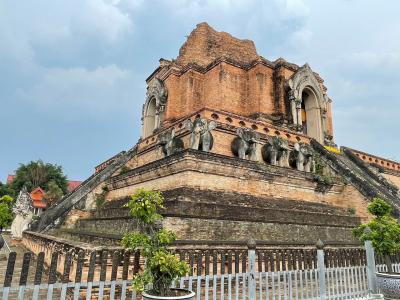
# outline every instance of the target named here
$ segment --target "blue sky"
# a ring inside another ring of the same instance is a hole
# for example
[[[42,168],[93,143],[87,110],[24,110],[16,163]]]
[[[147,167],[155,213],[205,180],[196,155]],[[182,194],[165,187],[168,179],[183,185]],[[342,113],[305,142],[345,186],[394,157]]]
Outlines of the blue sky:
[[[338,144],[352,147],[389,158],[400,160],[400,142],[398,138],[400,105],[399,90],[400,68],[400,17],[400,2],[395,0],[258,0],[200,0],[196,1],[174,0],[38,0],[32,1],[0,0],[0,113],[2,140],[0,151],[0,180],[2,181],[22,163],[39,159],[61,165],[70,179],[83,180],[93,172],[94,166],[111,156],[134,145],[139,138],[141,106],[145,98],[145,79],[158,65],[159,58],[176,58],[180,47],[196,24],[205,21],[219,31],[227,31],[237,37],[254,40],[259,54],[271,60],[281,57],[300,65],[306,62],[323,77],[334,106],[335,139]]]

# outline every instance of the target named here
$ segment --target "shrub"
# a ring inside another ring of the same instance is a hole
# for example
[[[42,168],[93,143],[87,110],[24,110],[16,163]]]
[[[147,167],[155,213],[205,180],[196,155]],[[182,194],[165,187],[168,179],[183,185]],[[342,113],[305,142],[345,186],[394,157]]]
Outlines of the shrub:
[[[102,194],[100,194],[96,196],[96,202],[95,200],[96,205],[96,209],[99,209],[104,205],[105,201],[105,196]]]
[[[163,198],[160,192],[150,191],[139,189],[135,194],[131,196],[131,199],[126,206],[130,209],[130,215],[140,221],[143,228],[143,232],[131,232],[124,235],[122,242],[124,247],[133,251],[140,250],[143,257],[147,258],[144,272],[134,276],[133,285],[138,292],[143,292],[152,283],[152,288],[148,291],[152,294],[162,296],[171,296],[170,287],[175,278],[181,277],[188,273],[189,269],[186,263],[179,260],[179,258],[170,251],[167,246],[176,240],[176,235],[171,231],[162,228],[161,224],[162,216],[157,212],[161,209],[164,209],[163,202]]]
[[[376,253],[383,256],[389,273],[393,273],[393,271],[390,256],[400,251],[400,225],[396,219],[391,216],[392,207],[382,199],[378,198],[374,198],[372,202],[368,206],[368,210],[374,217],[372,220],[365,224],[363,224],[353,230],[353,234],[362,241],[370,240]]]
[[[355,215],[356,213],[356,209],[352,207],[349,207],[347,210],[350,215]]]

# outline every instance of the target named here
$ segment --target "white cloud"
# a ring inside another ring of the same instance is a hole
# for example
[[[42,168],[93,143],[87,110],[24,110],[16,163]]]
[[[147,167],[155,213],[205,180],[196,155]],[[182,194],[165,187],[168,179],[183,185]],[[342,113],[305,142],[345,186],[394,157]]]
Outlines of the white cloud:
[[[79,7],[79,12],[71,18],[71,23],[72,31],[77,34],[81,33],[105,38],[109,42],[114,42],[120,39],[126,33],[133,29],[133,24],[129,16],[118,8],[119,1],[88,0],[85,0]]]
[[[41,110],[52,112],[68,112],[79,116],[86,113],[91,115],[96,114],[105,114],[111,111],[123,110],[128,106],[132,104],[132,90],[134,78],[130,71],[121,69],[114,65],[100,67],[90,70],[83,68],[59,69],[52,69],[46,70],[37,85],[27,90],[20,90],[19,95],[21,99],[35,105]]]

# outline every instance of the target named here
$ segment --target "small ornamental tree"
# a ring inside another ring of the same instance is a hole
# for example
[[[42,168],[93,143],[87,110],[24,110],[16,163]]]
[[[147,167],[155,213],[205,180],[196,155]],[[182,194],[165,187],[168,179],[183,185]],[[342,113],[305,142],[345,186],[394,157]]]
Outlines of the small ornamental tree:
[[[368,210],[374,217],[372,220],[365,224],[363,224],[353,230],[353,234],[362,241],[370,240],[376,253],[383,256],[389,273],[393,273],[393,270],[390,256],[400,251],[400,225],[396,219],[391,215],[392,211],[392,207],[382,199],[378,198],[374,198],[372,202],[368,206]]]
[[[5,196],[0,197],[0,232],[1,234],[2,230],[10,225],[13,219],[12,209],[13,199],[12,197],[8,195],[3,195]]]
[[[186,263],[182,261],[167,248],[168,245],[176,240],[176,235],[171,231],[162,228],[161,222],[163,217],[157,212],[161,209],[164,209],[163,202],[163,198],[160,192],[150,191],[139,189],[135,194],[131,196],[131,199],[126,206],[130,209],[130,214],[140,222],[142,226],[142,232],[134,232],[126,233],[123,238],[122,243],[124,247],[133,251],[140,250],[141,254],[146,260],[145,268],[142,273],[135,275],[133,282],[133,287],[139,292],[143,292],[146,288],[150,294],[161,296],[173,296],[170,287],[174,280],[187,274],[189,269]]]
[[[43,200],[47,202],[49,207],[50,206],[51,206],[56,202],[63,197],[64,194],[63,191],[57,184],[54,180],[51,180],[48,184],[48,188],[43,197]]]

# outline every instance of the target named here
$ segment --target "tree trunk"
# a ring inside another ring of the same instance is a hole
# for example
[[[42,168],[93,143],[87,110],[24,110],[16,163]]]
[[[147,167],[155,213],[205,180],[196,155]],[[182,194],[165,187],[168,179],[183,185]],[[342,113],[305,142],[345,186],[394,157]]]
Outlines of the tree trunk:
[[[393,273],[393,270],[391,260],[389,255],[386,255],[384,256],[386,267],[387,265],[388,273],[391,274]]]

